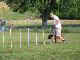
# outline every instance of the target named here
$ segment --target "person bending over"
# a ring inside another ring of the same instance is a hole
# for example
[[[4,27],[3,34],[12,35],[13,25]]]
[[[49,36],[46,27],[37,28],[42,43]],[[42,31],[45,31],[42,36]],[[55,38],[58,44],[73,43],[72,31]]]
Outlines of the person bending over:
[[[58,36],[63,42],[63,44],[67,42],[67,40],[64,40],[61,36],[61,25],[60,20],[57,16],[52,13],[50,13],[50,17],[53,18],[54,22],[54,26],[50,29],[53,29],[53,27],[55,27],[54,30],[56,31],[56,36]],[[55,33],[54,31],[52,42],[49,44],[54,44],[54,37]]]

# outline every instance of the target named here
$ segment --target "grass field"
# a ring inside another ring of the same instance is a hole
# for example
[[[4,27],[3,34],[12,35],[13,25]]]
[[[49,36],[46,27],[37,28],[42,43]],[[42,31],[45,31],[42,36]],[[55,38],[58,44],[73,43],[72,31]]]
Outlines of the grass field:
[[[17,20],[15,19],[20,20],[26,19],[24,20],[28,19],[35,19],[35,17],[39,17],[38,13],[36,12],[38,11],[31,13],[33,12],[28,11],[30,12],[24,12],[26,13],[22,14],[18,12],[13,12],[8,6],[7,4],[6,6],[5,0],[4,2],[0,2],[0,17],[3,17],[5,19],[12,19]],[[31,17],[32,17],[33,18],[31,18]]]
[[[59,38],[58,40],[58,44],[48,44],[52,41],[48,39],[47,38],[50,33],[44,33],[44,39],[43,38],[42,33],[37,33],[38,37],[37,36],[38,44],[37,46],[36,43],[36,32],[30,32],[30,33],[29,37],[30,43],[28,47],[28,33],[26,29],[24,30],[23,28],[21,33],[22,35],[21,39],[22,45],[22,47],[20,47],[20,33],[19,29],[17,30],[12,30],[12,32],[11,40],[10,40],[10,35],[9,30],[5,31],[4,32],[4,37],[5,35],[4,40],[5,38],[4,45],[4,49],[3,46],[3,32],[0,32],[0,59],[3,60],[80,60],[80,34],[78,33],[65,33],[67,34],[63,33],[64,34],[65,34],[64,40],[65,38],[67,41],[67,43],[66,44],[62,44],[62,42]],[[12,44],[13,46],[11,49],[11,41],[12,40],[13,44]],[[44,42],[45,39],[46,44],[45,45],[43,44]]]
[[[32,17],[36,18],[35,17],[35,16],[38,17],[38,15],[34,13],[26,12],[25,14],[21,14],[17,12],[12,12],[8,6],[7,8],[7,6],[4,2],[0,2],[0,17],[3,17],[5,19],[16,19],[18,20],[13,20],[12,25],[13,23],[14,28],[12,30],[11,39],[10,38],[10,34],[9,29],[5,31],[4,32],[4,49],[3,46],[3,32],[0,32],[0,60],[80,60],[80,21],[78,20],[70,20],[72,21],[66,20],[61,20],[62,28],[63,26],[62,33],[65,34],[64,39],[68,40],[67,41],[66,45],[65,43],[64,45],[60,39],[58,39],[58,43],[56,44],[48,44],[52,41],[49,39],[47,39],[49,34],[50,34],[50,27],[54,26],[53,25],[53,20],[48,20],[47,23],[48,21],[47,26],[48,26],[47,29],[44,29],[44,39],[43,38],[43,32],[42,34],[43,30],[41,29],[42,27],[42,20],[26,20],[29,19]],[[27,31],[28,26],[30,28],[30,32],[29,39],[30,42],[28,46],[28,31],[27,33],[28,29]],[[20,48],[20,32],[19,28],[22,28],[21,35],[21,45],[22,45]],[[38,42],[37,44],[39,45],[36,45],[36,34],[37,32],[37,38]],[[8,21],[5,23],[8,24],[9,27],[9,21]],[[36,32],[35,30],[35,21],[36,23]],[[12,39],[12,49],[11,46],[11,41]],[[45,40],[46,44],[44,44],[44,40]]]

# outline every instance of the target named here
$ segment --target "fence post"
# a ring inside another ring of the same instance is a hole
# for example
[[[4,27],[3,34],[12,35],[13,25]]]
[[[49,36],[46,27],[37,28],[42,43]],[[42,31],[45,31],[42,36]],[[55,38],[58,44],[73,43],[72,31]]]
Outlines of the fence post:
[[[28,26],[28,19],[27,21],[27,28]]]
[[[66,23],[66,18],[65,20],[65,25]]]
[[[11,20],[11,30],[13,26],[12,23],[12,18]]]
[[[17,19],[16,26],[17,26],[18,21]]]
[[[36,29],[36,21],[35,23],[35,31]]]
[[[50,28],[50,34],[51,32],[51,26]]]
[[[24,23],[23,21],[23,25],[24,27]]]

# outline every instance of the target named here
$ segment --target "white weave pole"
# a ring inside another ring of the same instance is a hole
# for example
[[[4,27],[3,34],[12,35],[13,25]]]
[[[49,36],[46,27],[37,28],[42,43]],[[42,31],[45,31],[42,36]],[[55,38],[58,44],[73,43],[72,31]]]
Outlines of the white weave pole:
[[[37,44],[37,32],[36,34],[36,46]]]
[[[4,47],[4,24],[3,26],[3,49]]]
[[[28,29],[28,46],[29,44],[29,27]]]
[[[11,43],[11,47],[12,49],[12,45],[11,34],[11,27],[10,29],[10,37]]]
[[[44,29],[43,31],[43,40],[44,38]],[[45,41],[44,39],[44,43],[45,45]]]
[[[50,34],[51,32],[51,26],[50,28]]]
[[[20,48],[21,46],[21,27],[20,29]]]
[[[3,33],[3,49],[4,47],[4,31]]]

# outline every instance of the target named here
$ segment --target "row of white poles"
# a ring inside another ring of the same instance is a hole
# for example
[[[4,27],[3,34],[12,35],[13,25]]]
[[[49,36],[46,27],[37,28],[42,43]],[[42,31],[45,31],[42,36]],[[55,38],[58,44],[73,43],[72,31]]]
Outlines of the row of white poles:
[[[11,28],[10,30],[10,37],[11,43],[11,47],[12,49],[12,44],[11,33]],[[21,46],[21,27],[20,29],[20,48]],[[28,29],[28,46],[29,44],[29,27]],[[4,47],[4,31],[3,33],[3,49]],[[44,30],[43,32],[43,37],[44,43],[45,45],[44,34]],[[37,44],[37,32],[36,34],[36,46]]]

